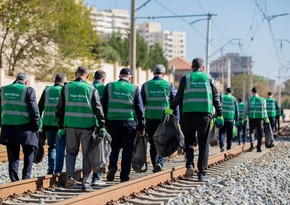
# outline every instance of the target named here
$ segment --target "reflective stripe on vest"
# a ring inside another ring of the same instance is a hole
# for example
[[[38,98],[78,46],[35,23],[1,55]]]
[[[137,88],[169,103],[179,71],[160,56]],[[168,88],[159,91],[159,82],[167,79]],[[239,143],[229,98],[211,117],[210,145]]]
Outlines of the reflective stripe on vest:
[[[268,117],[276,117],[276,108],[275,101],[277,101],[273,98],[269,97],[265,99],[266,101],[266,105],[267,113]]]
[[[17,83],[13,83],[13,84],[5,86],[1,89],[1,121],[2,125],[19,125],[28,123],[31,121],[29,117],[28,108],[27,110],[26,95],[27,89],[26,85],[21,84]]]
[[[239,119],[242,120],[243,118],[244,111],[245,107],[245,103],[244,102],[240,102],[239,104],[238,102],[239,115]]]
[[[224,119],[233,120],[235,116],[235,98],[231,95],[227,94],[223,94],[225,95],[222,95],[222,114],[224,118]]]
[[[146,96],[145,119],[163,119],[164,115],[164,111],[169,105],[170,96],[171,84],[166,81],[162,79],[157,79],[155,80],[151,80],[147,82],[144,84],[144,88]]]
[[[182,112],[201,112],[212,113],[213,109],[212,102],[212,89],[210,85],[209,77],[204,73],[200,71],[195,71],[189,74],[186,74],[185,79],[186,77],[186,84],[183,96],[183,101]]]
[[[263,119],[265,117],[264,114],[263,102],[263,98],[256,96],[251,96],[249,99],[249,115],[248,113],[249,119]]]
[[[108,106],[107,119],[110,120],[135,120],[136,116],[134,106],[134,100],[136,93],[137,87],[125,81],[115,81],[117,82],[109,83],[108,86]]]
[[[45,90],[45,99],[44,108],[43,121],[42,119],[43,125],[50,126],[57,126],[56,116],[55,115],[56,107],[58,102],[62,87],[60,86],[47,86]]]
[[[94,114],[91,103],[92,97],[95,87],[85,82],[77,81],[75,81],[68,84],[64,87],[65,103],[65,113],[64,122],[65,126],[75,128],[89,128],[97,125],[97,120]]]

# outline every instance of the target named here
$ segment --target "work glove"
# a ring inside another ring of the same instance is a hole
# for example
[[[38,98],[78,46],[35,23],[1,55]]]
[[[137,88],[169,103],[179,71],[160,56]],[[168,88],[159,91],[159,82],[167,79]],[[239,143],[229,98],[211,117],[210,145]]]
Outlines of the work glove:
[[[224,121],[223,116],[219,116],[215,119],[214,123],[217,128],[221,128],[224,124]]]
[[[59,138],[65,136],[65,130],[63,129],[59,129],[57,133],[57,135]]]
[[[173,110],[172,109],[168,107],[168,108],[165,109],[164,113],[168,115],[172,115],[173,114]]]
[[[92,135],[94,140],[96,143],[100,143],[106,136],[107,134],[107,132],[105,128],[101,128],[99,129],[95,129],[95,130]]]
[[[268,123],[270,122],[268,117],[265,117],[264,120],[266,124],[270,124]]]

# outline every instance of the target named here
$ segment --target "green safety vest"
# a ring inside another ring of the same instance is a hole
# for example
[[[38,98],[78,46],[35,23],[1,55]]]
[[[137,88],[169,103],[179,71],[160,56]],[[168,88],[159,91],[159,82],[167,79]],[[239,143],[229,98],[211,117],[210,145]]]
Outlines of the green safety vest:
[[[99,97],[101,98],[103,94],[105,87],[106,86],[102,83],[97,83],[93,84],[94,86],[98,91]]]
[[[95,89],[94,86],[85,82],[79,81],[75,81],[65,85],[64,89],[65,101],[65,110],[64,125],[68,127],[77,128],[89,128],[97,125],[97,120],[94,114],[91,103],[92,96]]]
[[[239,120],[242,120],[243,118],[245,106],[245,103],[244,102],[240,102],[239,104],[238,102],[239,116]]]
[[[28,87],[25,85],[18,83],[15,83],[2,87],[1,92],[1,121],[2,125],[20,125],[29,123],[31,120],[29,116],[26,100],[26,92]]]
[[[212,99],[213,99],[212,93],[212,89],[210,85],[209,76],[206,74],[200,71],[195,71],[193,72],[185,75],[186,81],[186,85],[184,90],[182,112],[201,112],[212,113],[213,111]]]
[[[169,99],[170,101],[170,96],[171,84],[166,81],[167,80],[160,79],[158,80],[151,80],[147,82],[144,84],[144,88],[146,96],[146,100],[145,117],[147,119],[163,119],[164,115],[164,111],[170,104]]]
[[[248,115],[249,119],[264,119],[265,115],[264,116],[263,100],[265,100],[261,97],[257,96],[251,96],[249,99],[249,110]]]
[[[135,120],[136,116],[134,106],[134,100],[138,87],[128,82],[121,80],[120,81],[116,81],[108,84],[108,104],[107,119],[110,120]]]
[[[223,96],[222,94],[222,114],[224,118],[224,119],[233,120],[235,117],[235,97],[231,96],[233,95],[228,94],[224,94]]]
[[[47,86],[44,91],[45,95],[44,111],[42,123],[46,126],[57,126],[57,123],[55,114],[56,108],[61,92],[62,86],[56,85],[58,86]]]
[[[273,99],[275,98],[269,97],[265,99],[266,101],[266,105],[267,113],[268,117],[276,117],[276,108],[275,101],[277,100]]]

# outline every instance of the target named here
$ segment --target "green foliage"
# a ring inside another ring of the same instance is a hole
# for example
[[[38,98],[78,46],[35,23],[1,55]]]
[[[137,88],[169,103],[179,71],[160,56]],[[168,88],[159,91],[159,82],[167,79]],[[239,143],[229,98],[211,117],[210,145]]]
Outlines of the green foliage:
[[[148,68],[153,69],[156,64],[163,64],[165,67],[166,69],[168,66],[168,62],[166,58],[164,57],[163,50],[159,44],[157,43],[153,44],[155,45],[150,46],[149,56],[149,60],[147,66]]]
[[[92,52],[95,54],[96,58],[100,60],[104,60],[109,63],[113,62],[117,62],[124,66],[129,65],[130,38],[121,38],[121,35],[117,33],[113,33],[109,40],[106,42],[100,43],[95,45]],[[136,67],[140,67],[144,69],[152,69],[157,64],[162,64],[167,68],[168,62],[163,54],[163,50],[159,44],[155,44],[148,49],[148,45],[145,41],[141,36],[137,34],[136,37]]]
[[[8,68],[8,74],[12,76],[17,70],[22,70],[34,73],[38,79],[49,78],[60,70],[64,69],[70,71],[70,66],[76,63],[82,64],[90,59],[92,47],[98,40],[93,29],[88,9],[81,4],[76,4],[74,0],[24,0],[20,1],[10,0],[5,0],[4,4],[0,3],[0,23],[1,27],[0,44],[0,69],[4,66]]]
[[[237,98],[242,98],[245,96],[246,98],[250,96],[251,92],[250,83],[249,79],[250,79],[248,75],[235,75],[237,76],[233,76],[231,81],[232,83],[233,95]],[[264,97],[266,97],[268,92],[270,89],[266,79],[264,77],[256,75],[253,75],[252,80],[253,78],[253,84],[252,86],[257,88],[259,96]]]

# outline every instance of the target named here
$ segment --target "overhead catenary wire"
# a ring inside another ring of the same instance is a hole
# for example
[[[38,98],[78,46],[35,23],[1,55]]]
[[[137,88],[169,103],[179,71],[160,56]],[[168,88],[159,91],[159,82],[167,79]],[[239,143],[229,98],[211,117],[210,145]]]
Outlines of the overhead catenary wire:
[[[148,0],[139,7],[134,10],[137,11],[139,10],[148,4],[151,0]]]

